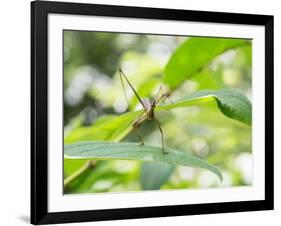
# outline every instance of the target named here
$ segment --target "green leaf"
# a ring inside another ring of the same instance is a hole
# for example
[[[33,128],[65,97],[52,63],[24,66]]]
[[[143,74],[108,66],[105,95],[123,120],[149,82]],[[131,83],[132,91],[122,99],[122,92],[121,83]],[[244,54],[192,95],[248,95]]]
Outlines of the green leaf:
[[[209,64],[214,58],[221,54],[230,49],[236,48],[247,45],[249,42],[245,40],[239,39],[220,38],[198,37],[193,37],[188,39],[179,46],[174,52],[170,58],[164,70],[164,74],[163,81],[173,89],[192,76],[198,72],[203,68]]]
[[[159,106],[155,109],[158,111],[165,110],[169,110],[175,108],[182,107],[186,107],[192,105],[208,102],[215,100],[221,112],[228,117],[237,120],[251,126],[252,120],[252,109],[251,102],[241,93],[237,91],[225,90],[205,90],[203,91],[199,91],[187,97],[170,104]]]
[[[206,103],[213,101],[217,102],[218,107],[223,114],[230,118],[237,120],[251,126],[252,116],[252,111],[251,102],[244,95],[237,91],[225,90],[218,90],[220,91],[212,90],[207,90],[197,92],[192,95],[182,99],[169,104],[162,105],[156,106],[155,111],[157,112],[165,110],[170,110],[175,108],[184,107]],[[97,123],[90,127],[82,127],[74,130],[70,132],[65,138],[65,143],[71,143],[84,140],[91,141],[99,140],[118,141],[122,140],[132,129],[132,122],[140,115],[141,111],[136,111],[132,112],[128,112],[118,116],[114,116],[104,117],[103,120],[98,120]]]
[[[86,163],[86,160],[80,160],[64,159],[64,176],[65,178],[69,176],[76,171]]]
[[[176,167],[175,165],[159,162],[146,162],[142,164],[141,171],[140,179],[143,190],[159,190],[162,185],[166,182],[174,171]]]
[[[162,154],[162,147],[156,147],[145,145],[141,146],[137,143],[131,143],[99,142],[78,142],[80,143],[68,144],[64,145],[64,157],[71,159],[116,159],[133,160],[137,160],[151,162],[162,162],[176,165],[180,165],[192,167],[202,168],[210,171],[217,175],[222,182],[222,175],[219,170],[215,167],[207,163],[206,161],[184,152],[178,151],[165,147],[166,154]]]
[[[135,112],[130,112],[122,114],[122,115],[106,117],[107,119],[102,120],[102,122],[98,119],[98,123],[94,123],[91,127],[81,127],[72,131],[65,137],[64,142],[67,143],[71,143],[83,140],[89,140],[87,141],[96,140],[104,140],[119,141],[125,137],[131,130],[131,124],[135,119],[142,111],[133,111]]]
[[[117,178],[120,179],[121,175],[117,173],[113,174],[113,172],[110,166],[110,161],[98,161],[96,166],[93,169],[92,167],[88,168],[80,175],[72,181],[67,185],[64,186],[65,190],[65,193],[82,193],[99,192],[93,189],[93,184],[101,179],[104,180],[108,179],[109,175],[117,179]],[[65,159],[65,161],[85,161],[83,165],[80,167],[84,167],[88,160],[72,159]],[[79,170],[80,168],[76,169]]]

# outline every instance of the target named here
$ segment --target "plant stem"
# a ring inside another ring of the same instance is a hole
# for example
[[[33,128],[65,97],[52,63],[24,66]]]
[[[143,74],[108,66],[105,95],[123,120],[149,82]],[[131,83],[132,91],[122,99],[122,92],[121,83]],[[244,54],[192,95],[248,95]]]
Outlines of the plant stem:
[[[89,169],[91,169],[95,167],[96,163],[96,161],[94,160],[90,160],[88,161],[80,168],[75,172],[68,177],[64,180],[64,189],[71,183],[75,180],[81,175]]]

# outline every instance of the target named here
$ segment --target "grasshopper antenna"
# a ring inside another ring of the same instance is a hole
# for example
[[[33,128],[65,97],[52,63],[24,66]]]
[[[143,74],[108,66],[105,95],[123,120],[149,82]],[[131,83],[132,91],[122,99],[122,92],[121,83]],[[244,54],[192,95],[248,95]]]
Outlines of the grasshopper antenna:
[[[129,102],[125,92],[124,83],[122,77],[123,76],[129,85],[130,87],[133,91],[135,95],[145,110],[146,108],[146,106],[145,105],[136,91],[132,85],[129,81],[127,77],[125,75],[121,69],[120,67],[119,69],[119,73],[122,85],[125,95],[126,98],[129,104]]]
[[[122,72],[120,68],[119,70],[119,73],[120,79],[122,86],[123,92],[128,105],[129,107],[129,100],[126,94],[125,87],[123,79],[121,75]]]

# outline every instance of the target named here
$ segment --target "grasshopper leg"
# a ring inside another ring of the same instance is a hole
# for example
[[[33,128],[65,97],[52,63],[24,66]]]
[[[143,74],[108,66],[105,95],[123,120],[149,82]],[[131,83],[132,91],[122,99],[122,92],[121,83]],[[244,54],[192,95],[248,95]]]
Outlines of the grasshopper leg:
[[[145,113],[144,115],[142,115],[138,118],[132,123],[132,126],[134,130],[135,132],[136,130],[140,125],[147,117]],[[137,135],[138,138],[140,143],[139,146],[143,146],[144,144],[144,143],[140,135]]]
[[[169,153],[165,151],[164,148],[164,138],[162,129],[158,120],[154,118],[154,120],[156,123],[158,127],[161,134],[162,148],[162,152],[163,154],[167,154]]]
[[[139,142],[140,142],[139,146],[143,146],[144,144],[144,143],[141,137],[138,135]]]

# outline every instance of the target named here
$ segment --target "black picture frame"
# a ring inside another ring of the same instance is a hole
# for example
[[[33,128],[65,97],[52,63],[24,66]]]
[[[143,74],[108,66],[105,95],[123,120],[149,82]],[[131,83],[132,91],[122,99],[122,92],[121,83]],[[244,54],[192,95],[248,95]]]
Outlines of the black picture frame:
[[[273,162],[273,107],[274,109],[273,95],[273,16],[214,12],[151,8],[88,4],[39,1],[31,2],[31,224],[38,224],[62,223],[121,219],[176,216],[183,215],[221,213],[232,212],[266,210],[270,210],[274,209]],[[47,52],[48,30],[48,20],[47,18],[49,13],[83,15],[108,16],[131,18],[139,18],[169,20],[192,21],[233,24],[262,25],[265,29],[265,100],[265,200],[198,204],[165,206],[133,208],[82,211],[60,212],[48,212],[48,172],[47,168],[48,146],[48,60]]]

